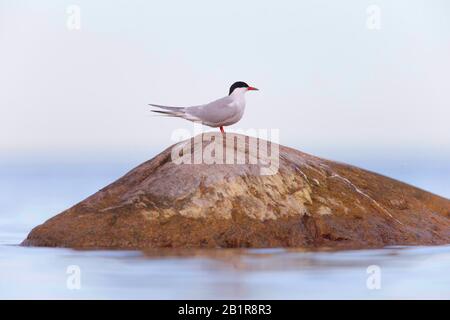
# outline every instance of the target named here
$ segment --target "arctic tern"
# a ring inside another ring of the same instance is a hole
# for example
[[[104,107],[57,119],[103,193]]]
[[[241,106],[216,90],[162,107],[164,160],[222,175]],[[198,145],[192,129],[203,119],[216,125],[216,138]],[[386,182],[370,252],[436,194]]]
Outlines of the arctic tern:
[[[249,86],[246,82],[238,81],[231,86],[229,90],[229,95],[206,104],[196,106],[184,107],[175,107],[152,104],[148,105],[155,107],[162,109],[163,110],[151,110],[154,112],[168,116],[175,117],[179,117],[190,121],[199,122],[205,125],[216,128],[219,127],[222,133],[225,133],[223,127],[231,125],[238,122],[242,118],[245,108],[245,92],[259,89]]]

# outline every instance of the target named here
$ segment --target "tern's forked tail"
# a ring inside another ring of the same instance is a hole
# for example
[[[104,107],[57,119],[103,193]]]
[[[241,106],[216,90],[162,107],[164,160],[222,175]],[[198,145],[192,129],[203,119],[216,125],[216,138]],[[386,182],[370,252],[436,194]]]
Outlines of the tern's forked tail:
[[[168,116],[178,117],[185,118],[185,108],[183,107],[175,107],[165,106],[153,104],[148,104],[151,106],[163,109],[165,110],[150,110],[153,112],[161,114]]]
[[[153,104],[148,104],[151,106],[159,108],[164,110],[150,110],[153,112],[167,116],[173,117],[177,117],[185,119],[191,121],[201,121],[199,118],[191,114],[189,111],[190,108],[180,107],[175,107],[165,106]]]

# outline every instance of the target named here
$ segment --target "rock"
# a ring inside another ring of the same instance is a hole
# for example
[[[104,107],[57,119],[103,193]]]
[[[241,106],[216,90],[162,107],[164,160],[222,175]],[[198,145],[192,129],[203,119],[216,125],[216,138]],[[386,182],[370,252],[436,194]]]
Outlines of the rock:
[[[32,230],[22,245],[85,248],[158,248],[169,247],[184,248],[239,247],[365,248],[389,245],[425,245],[450,243],[450,201],[401,182],[352,166],[322,159],[286,147],[260,140],[255,150],[255,138],[227,133],[227,139],[245,143],[228,143],[221,149],[221,134],[209,133],[194,138],[169,148],[151,160],[144,163],[110,185]],[[209,155],[216,156],[217,161],[223,160],[222,156],[235,162],[245,156],[245,164],[187,164],[186,162],[202,160],[202,152],[204,162],[211,162]],[[272,155],[265,157],[265,149],[272,150]]]

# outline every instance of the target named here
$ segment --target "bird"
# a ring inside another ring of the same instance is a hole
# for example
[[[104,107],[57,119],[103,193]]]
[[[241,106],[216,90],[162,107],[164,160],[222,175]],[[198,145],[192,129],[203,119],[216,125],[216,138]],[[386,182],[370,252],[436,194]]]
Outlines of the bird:
[[[224,127],[237,123],[242,117],[244,113],[246,103],[245,98],[245,92],[259,90],[242,81],[237,81],[230,86],[228,95],[217,100],[202,105],[183,107],[176,107],[153,104],[148,105],[161,109],[162,110],[150,110],[153,112],[167,116],[183,118],[184,119],[195,122],[200,122],[205,125],[215,128],[220,128],[221,133],[225,135]]]

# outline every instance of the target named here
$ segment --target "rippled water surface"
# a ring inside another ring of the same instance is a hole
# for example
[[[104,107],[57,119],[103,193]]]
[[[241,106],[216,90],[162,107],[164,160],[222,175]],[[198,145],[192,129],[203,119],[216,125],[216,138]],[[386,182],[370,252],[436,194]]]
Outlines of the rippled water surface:
[[[34,299],[58,298],[63,299],[89,299],[93,298],[110,299],[296,299],[318,299],[340,298],[344,299],[417,298],[450,299],[450,246],[428,247],[395,247],[373,250],[307,252],[299,250],[273,249],[239,250],[154,250],[145,252],[135,251],[83,251],[49,248],[30,248],[18,246],[31,228],[84,198],[125,172],[125,168],[110,167],[92,168],[85,166],[77,170],[52,166],[51,170],[38,170],[34,168],[10,168],[1,171],[0,192],[0,298],[13,299],[19,298]],[[367,273],[368,266],[378,266],[380,273],[380,289],[368,289],[367,282],[372,275]],[[70,289],[73,279],[68,271],[74,270],[73,266],[80,271],[80,289]],[[446,183],[436,179],[436,186],[444,193],[448,191]],[[429,179],[422,177],[428,184],[434,177]]]

